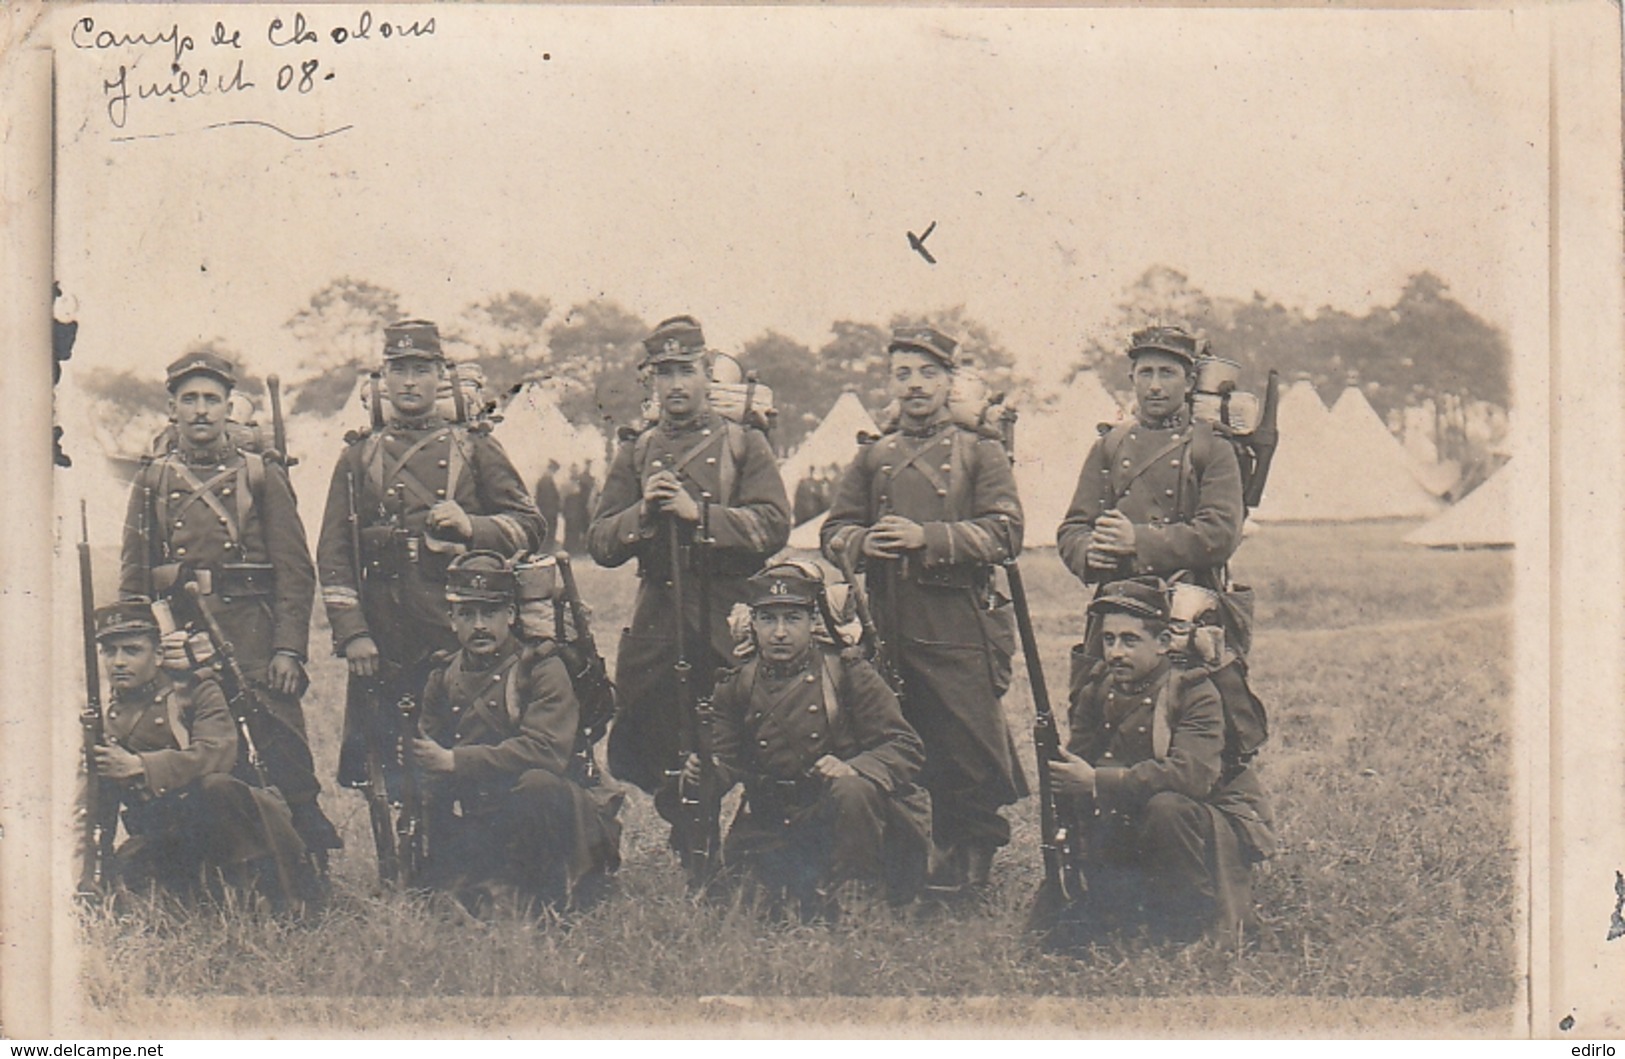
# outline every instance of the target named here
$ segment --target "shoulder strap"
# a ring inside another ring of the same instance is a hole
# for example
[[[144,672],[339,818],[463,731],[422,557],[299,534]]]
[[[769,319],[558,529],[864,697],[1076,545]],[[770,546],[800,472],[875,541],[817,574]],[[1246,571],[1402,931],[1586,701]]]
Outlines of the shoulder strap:
[[[824,651],[821,658],[820,673],[826,714],[832,733],[836,730],[837,723],[845,717],[839,701],[838,690],[840,686],[839,678],[833,666],[839,662],[839,652]]]
[[[1166,757],[1171,746],[1172,716],[1175,697],[1183,686],[1177,674],[1170,673],[1162,688],[1153,707],[1152,730],[1152,749],[1154,758],[1161,760]]]
[[[181,750],[188,749],[190,741],[190,731],[183,722],[182,711],[180,700],[180,686],[172,682],[165,694],[166,702],[165,706],[168,722],[172,736]]]
[[[454,424],[451,428],[451,441],[445,490],[445,497],[449,500],[455,500],[457,485],[465,464],[470,462],[465,446],[469,444],[467,427]]]
[[[251,509],[262,502],[265,471],[264,457],[259,453],[242,450],[244,461],[241,478],[237,492],[236,510],[239,527],[246,526]]]

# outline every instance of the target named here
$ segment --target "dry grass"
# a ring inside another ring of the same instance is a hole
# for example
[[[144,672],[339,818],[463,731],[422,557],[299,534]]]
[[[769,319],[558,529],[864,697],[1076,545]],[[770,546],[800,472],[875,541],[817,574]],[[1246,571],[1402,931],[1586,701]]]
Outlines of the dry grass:
[[[1077,960],[1039,954],[1019,930],[1038,872],[1033,803],[1014,808],[1015,844],[995,865],[996,896],[986,913],[950,916],[856,908],[837,929],[774,927],[750,908],[694,906],[688,899],[648,800],[630,798],[619,895],[589,913],[540,927],[513,917],[467,926],[416,900],[377,891],[365,813],[356,793],[329,791],[326,802],[350,845],[335,866],[336,900],[324,921],[300,927],[213,908],[186,910],[150,900],[86,915],[85,981],[89,1000],[108,1010],[173,996],[322,997],[332,1026],[365,1020],[370,998],[542,996],[604,998],[748,995],[761,997],[1208,996],[1405,997],[1439,1001],[1458,1011],[1485,1013],[1511,1004],[1514,985],[1509,729],[1510,565],[1501,553],[1429,553],[1399,544],[1405,526],[1269,528],[1246,544],[1235,572],[1260,590],[1254,682],[1272,711],[1273,734],[1262,772],[1275,797],[1285,852],[1259,876],[1257,891],[1276,943],[1237,958],[1124,944]],[[1024,558],[1049,685],[1062,692],[1080,592],[1050,551]],[[333,773],[342,673],[336,660],[321,659],[307,706],[323,775]],[[597,608],[603,647],[611,651],[633,593],[631,572],[581,568],[582,587]],[[1011,725],[1023,733],[1033,716],[1027,683],[1021,677],[1005,700]]]

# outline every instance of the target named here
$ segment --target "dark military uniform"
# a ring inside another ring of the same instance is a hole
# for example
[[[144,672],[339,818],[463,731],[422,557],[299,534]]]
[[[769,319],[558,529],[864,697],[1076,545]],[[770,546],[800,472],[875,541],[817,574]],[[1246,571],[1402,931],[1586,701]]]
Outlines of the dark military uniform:
[[[1186,569],[1195,582],[1211,588],[1222,588],[1222,569],[1240,544],[1244,510],[1240,472],[1234,449],[1205,422],[1192,422],[1187,410],[1167,423],[1150,426],[1140,422],[1116,425],[1093,445],[1084,464],[1071,504],[1057,534],[1058,553],[1071,571],[1087,584],[1104,583],[1139,574],[1153,574],[1166,578]],[[1135,525],[1135,554],[1109,569],[1088,566],[1085,557],[1096,519],[1115,507]]]
[[[446,615],[445,570],[452,557],[466,550],[491,550],[510,557],[540,546],[548,532],[525,487],[502,448],[484,426],[465,427],[431,415],[409,421],[396,416],[381,429],[351,439],[334,469],[318,544],[318,572],[337,653],[357,637],[370,636],[378,646],[382,664],[379,682],[350,679],[338,782],[355,788],[366,784],[367,716],[385,726],[377,733],[382,745],[393,745],[392,711],[374,711],[372,693],[385,703],[422,688],[432,653],[458,649]],[[443,500],[455,500],[472,519],[472,538],[461,542],[438,540],[427,532],[428,510]],[[432,324],[394,325],[386,334],[411,337]],[[420,334],[404,355],[418,355],[427,348]],[[358,531],[362,553],[358,556],[353,542]]]
[[[233,881],[249,881],[254,876],[275,902],[308,895],[309,877],[304,845],[294,830],[287,806],[274,792],[253,788],[230,775],[237,756],[236,728],[218,684],[208,677],[194,679],[161,672],[152,682],[127,694],[114,694],[104,714],[104,741],[140,755],[146,773],[141,779],[119,783],[102,781],[119,799],[128,840],[116,850],[116,875],[134,890],[154,881],[184,892],[196,887],[203,866],[222,868]]]
[[[1233,932],[1239,925],[1257,924],[1251,899],[1250,864],[1274,847],[1262,794],[1249,771],[1231,772],[1224,763],[1225,719],[1218,692],[1203,670],[1184,670],[1165,664],[1140,687],[1119,686],[1100,662],[1071,691],[1068,750],[1096,767],[1095,817],[1090,818],[1087,840],[1091,907],[1100,928],[1112,928],[1137,915],[1144,915],[1154,930],[1191,937],[1205,929]]]
[[[925,758],[920,738],[904,719],[894,693],[855,650],[842,654],[815,644],[800,663],[781,668],[755,658],[719,679],[714,704],[712,748],[722,790],[742,781],[747,794],[730,828],[723,851],[728,864],[748,863],[765,882],[799,896],[830,889],[847,880],[885,881],[894,900],[908,900],[923,880],[931,812],[924,791],[914,783]],[[808,774],[812,764],[827,754],[845,761],[858,775],[828,780]]]
[[[183,444],[145,464],[135,480],[123,533],[120,597],[153,597],[170,600],[177,618],[199,630],[206,628],[184,586],[195,582],[202,591],[256,697],[271,717],[257,732],[258,749],[271,782],[279,788],[293,810],[302,835],[314,848],[335,848],[340,840],[316,805],[320,787],[315,775],[300,697],[271,689],[267,670],[275,653],[306,662],[316,575],[286,469],[277,462],[237,448],[228,435],[209,450],[199,450]],[[204,371],[231,383],[230,364],[207,352],[170,365],[171,385],[193,371]]]
[[[924,526],[925,548],[896,561],[865,558],[875,617],[883,639],[893,650],[903,681],[903,714],[924,740],[926,759],[922,781],[931,794],[934,840],[945,849],[968,843],[988,848],[1008,843],[1010,827],[997,810],[1028,793],[998,698],[1010,651],[1007,625],[988,606],[993,567],[1020,552],[1023,516],[1008,458],[1000,442],[954,424],[945,408],[920,431],[901,430],[862,448],[839,482],[821,534],[825,553],[861,556],[864,533],[881,517],[895,512]]]
[[[726,620],[732,606],[747,599],[746,579],[788,540],[790,508],[772,452],[762,434],[708,412],[680,425],[663,422],[622,444],[612,464],[587,539],[592,556],[603,566],[616,567],[636,557],[640,580],[630,625],[623,632],[615,665],[619,707],[609,738],[609,771],[652,794],[662,787],[665,771],[678,765],[680,715],[673,669],[678,659],[675,624],[678,619],[670,562],[669,527],[677,523],[682,547],[684,604],[693,686],[697,697],[708,695],[715,672],[730,656],[733,642]],[[643,484],[662,468],[676,473],[688,493],[702,506],[702,525],[708,526],[711,543],[702,549],[693,545],[697,527],[661,514],[642,514]],[[710,614],[701,616],[700,577],[709,579]]]
[[[588,787],[575,753],[580,711],[565,667],[550,643],[534,647],[515,640],[487,664],[461,652],[438,655],[424,691],[422,727],[425,736],[453,750],[454,771],[431,785],[429,817],[430,883],[452,890],[496,878],[515,886],[527,897],[562,908],[585,879],[614,871],[619,865],[620,824],[616,816],[623,796],[602,786]]]

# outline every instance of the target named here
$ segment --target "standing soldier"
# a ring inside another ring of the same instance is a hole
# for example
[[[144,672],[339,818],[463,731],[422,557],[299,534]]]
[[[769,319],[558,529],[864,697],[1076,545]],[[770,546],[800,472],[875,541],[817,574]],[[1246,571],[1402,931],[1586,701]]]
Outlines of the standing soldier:
[[[149,601],[135,598],[97,609],[93,618],[94,634],[112,692],[103,719],[104,743],[95,750],[99,781],[116,798],[129,839],[116,850],[111,873],[136,891],[152,881],[183,893],[195,889],[204,866],[220,869],[232,883],[258,886],[278,908],[320,896],[304,848],[283,803],[270,793],[253,788],[230,774],[237,757],[237,731],[219,685],[211,677],[170,672],[160,667],[159,627]]]
[[[931,886],[942,893],[986,889],[994,851],[1009,842],[1009,825],[998,810],[1028,793],[999,701],[994,672],[1003,665],[997,620],[987,607],[993,567],[1020,552],[1023,515],[1008,458],[1000,442],[953,423],[947,407],[957,342],[932,327],[895,328],[889,349],[893,393],[900,405],[899,430],[862,448],[838,484],[822,533],[824,552],[838,563],[867,566],[879,633],[899,680],[904,715],[924,740],[926,759],[922,781],[931,794],[933,831]]]
[[[925,758],[920,738],[903,717],[894,693],[858,650],[815,642],[820,613],[830,613],[822,572],[814,563],[778,562],[750,579],[751,633],[756,656],[720,677],[716,688],[713,750],[722,790],[742,781],[747,793],[723,846],[729,865],[744,864],[777,897],[781,891],[800,903],[802,915],[838,916],[836,888],[849,881],[886,884],[891,899],[899,904],[912,898],[922,880],[929,840],[929,807],[923,790],[914,783]]]
[[[1181,327],[1149,327],[1133,334],[1128,352],[1137,403],[1135,420],[1115,426],[1096,442],[1085,460],[1071,504],[1057,535],[1058,552],[1069,569],[1086,584],[1098,584],[1147,573],[1170,579],[1183,570],[1193,582],[1215,590],[1223,589],[1223,568],[1240,543],[1244,508],[1240,470],[1234,449],[1206,423],[1193,420],[1187,399],[1194,382],[1198,358],[1206,353],[1206,343]]]
[[[561,909],[574,898],[578,905],[603,888],[584,885],[618,868],[620,827],[616,817],[623,796],[600,785],[588,791],[576,751],[580,709],[566,668],[551,640],[532,646],[517,637],[516,578],[511,564],[495,552],[473,551],[451,562],[445,592],[451,625],[461,646],[455,653],[438,653],[422,698],[421,730],[410,743],[413,762],[428,778],[429,883],[459,893],[499,893],[512,886],[524,904]]]
[[[315,579],[305,531],[282,463],[238,448],[227,432],[227,406],[237,380],[231,362],[208,350],[181,356],[167,367],[170,415],[174,423],[175,447],[147,463],[135,481],[123,535],[120,595],[167,600],[179,620],[199,630],[206,627],[197,608],[206,605],[227,637],[253,694],[271,717],[260,733],[258,747],[270,782],[284,793],[300,836],[319,859],[343,844],[316,802],[320,787],[315,775],[300,698],[309,683],[305,671]],[[186,589],[193,584],[204,601],[195,603]]]
[[[645,356],[640,369],[652,376],[660,420],[620,446],[608,475],[586,542],[597,563],[612,568],[637,558],[640,578],[631,625],[624,631],[618,652],[616,680],[620,705],[609,740],[609,769],[617,777],[653,794],[666,790],[665,773],[679,765],[680,702],[673,669],[679,661],[677,623],[684,623],[695,697],[708,697],[716,669],[729,659],[733,642],[726,619],[733,606],[748,599],[747,579],[788,540],[790,507],[771,449],[762,434],[711,412],[707,399],[709,367],[701,325],[690,316],[666,319],[644,340]],[[655,804],[666,819],[676,822],[675,796],[660,792]],[[677,582],[683,586],[683,614],[678,612]],[[672,570],[672,551],[679,552],[681,570]]]
[[[548,533],[523,483],[489,428],[449,422],[436,413],[436,396],[447,369],[435,323],[410,319],[386,327],[383,376],[390,416],[382,428],[350,439],[334,470],[318,545],[319,575],[336,651],[347,660],[350,676],[338,777],[341,786],[369,787],[367,754],[396,744],[393,705],[402,694],[421,692],[433,652],[459,647],[446,611],[445,574],[452,557],[476,548],[510,557],[539,546]]]

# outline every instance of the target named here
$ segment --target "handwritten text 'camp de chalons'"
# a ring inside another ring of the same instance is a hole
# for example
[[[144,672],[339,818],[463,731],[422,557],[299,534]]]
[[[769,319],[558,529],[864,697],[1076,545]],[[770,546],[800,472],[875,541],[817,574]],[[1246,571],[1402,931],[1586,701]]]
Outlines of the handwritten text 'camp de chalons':
[[[168,64],[165,76],[154,78],[133,74],[124,62],[102,82],[108,120],[116,128],[125,129],[132,103],[150,100],[180,101],[207,96],[224,96],[273,89],[278,92],[308,94],[336,76],[330,56],[310,55],[311,50],[432,36],[435,32],[434,17],[410,22],[383,22],[366,9],[343,24],[321,25],[297,11],[289,19],[279,15],[267,17],[259,30],[217,21],[208,35],[192,35],[175,22],[166,28],[111,26],[89,15],[75,21],[69,37],[74,49],[124,52],[132,48],[164,49]],[[261,70],[254,68],[261,59],[240,54],[246,49],[256,51],[262,39],[276,55]]]

